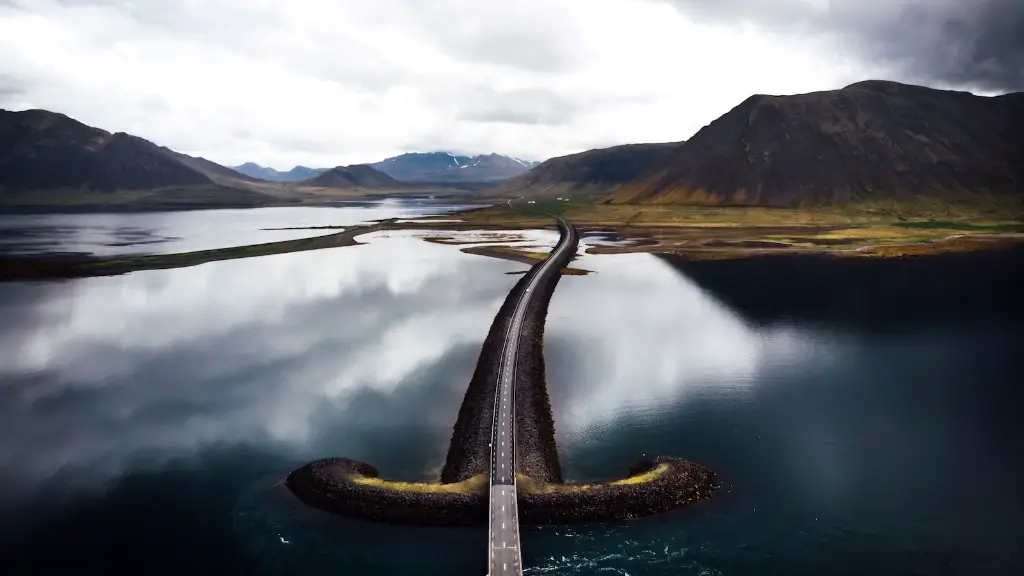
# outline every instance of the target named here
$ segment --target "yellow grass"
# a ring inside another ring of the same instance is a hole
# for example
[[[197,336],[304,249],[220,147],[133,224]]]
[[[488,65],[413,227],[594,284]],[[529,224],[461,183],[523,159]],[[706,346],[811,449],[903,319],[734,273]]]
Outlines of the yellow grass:
[[[558,206],[559,212],[568,220],[580,226],[647,227],[699,226],[704,227],[878,225],[890,225],[902,218],[906,220],[927,219],[993,224],[1008,222],[1019,222],[1024,213],[1024,208],[1019,201],[994,199],[972,205],[954,205],[937,201],[917,201],[913,203],[885,202],[860,202],[846,205],[785,209],[779,208],[660,204],[609,204],[575,201]],[[468,223],[517,226],[546,226],[551,224],[550,217],[537,213],[525,213],[516,208],[510,209],[506,204],[490,208],[463,213],[460,217]]]
[[[355,474],[348,477],[353,483],[399,492],[428,493],[473,494],[484,492],[487,485],[487,475],[483,474],[477,475],[458,483],[451,483],[407,482],[388,480],[377,477],[371,477]]]
[[[669,469],[669,464],[662,463],[649,471],[638,475],[628,477],[624,479],[614,481],[609,484],[613,485],[625,485],[640,484],[652,481],[664,475]]]
[[[598,483],[586,483],[576,484],[570,483],[562,484],[544,483],[538,482],[527,476],[517,473],[517,481],[524,492],[541,494],[572,493],[585,492],[611,486],[644,484],[656,480],[668,472],[670,468],[668,464],[662,463],[647,472],[615,481]]]

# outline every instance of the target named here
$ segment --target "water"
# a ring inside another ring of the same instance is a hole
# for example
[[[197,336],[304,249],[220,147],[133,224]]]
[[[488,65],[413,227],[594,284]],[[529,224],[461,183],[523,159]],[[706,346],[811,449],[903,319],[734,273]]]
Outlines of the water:
[[[329,232],[324,230],[270,230],[281,227],[348,226],[384,218],[397,217],[405,218],[447,212],[457,207],[419,201],[380,200],[360,203],[338,203],[337,207],[284,207],[127,213],[0,215],[0,254],[77,253],[100,255],[173,253],[220,248],[317,236]]]
[[[344,574],[482,574],[486,529],[432,529],[384,526],[340,519],[302,507],[279,484],[287,471],[314,458],[337,454],[369,461],[393,478],[424,479],[439,470],[462,395],[493,314],[525,265],[460,253],[456,247],[423,242],[409,232],[372,234],[367,245],[67,282],[0,284],[0,566],[5,575],[64,570],[159,573]],[[1002,296],[1019,293],[1019,259],[967,275],[959,264],[925,274],[933,295],[911,299],[891,286],[899,271],[861,273],[859,290],[819,292],[831,307],[786,297],[771,279],[799,293],[799,278],[815,278],[814,270],[789,270],[781,260],[763,269],[680,269],[651,255],[584,256],[577,265],[595,274],[563,277],[551,306],[545,352],[563,467],[570,479],[615,478],[642,455],[677,455],[703,462],[719,472],[724,488],[709,501],[676,512],[629,523],[531,528],[522,535],[528,574],[1017,574],[1024,570],[1024,509],[1019,378],[1020,307]],[[887,313],[843,315],[870,286],[888,286],[898,300],[876,302]],[[960,288],[969,275],[979,286],[1002,286],[981,304]],[[553,235],[537,234],[530,243],[552,243]],[[958,299],[935,308],[944,292]]]

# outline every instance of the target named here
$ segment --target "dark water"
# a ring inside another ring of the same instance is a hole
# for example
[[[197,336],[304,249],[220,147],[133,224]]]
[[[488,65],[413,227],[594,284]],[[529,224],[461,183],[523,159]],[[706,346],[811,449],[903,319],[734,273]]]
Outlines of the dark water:
[[[363,246],[59,283],[0,284],[0,572],[17,575],[61,570],[158,573],[341,574],[483,574],[486,529],[429,529],[382,526],[338,519],[297,504],[278,484],[285,473],[312,458],[338,454],[370,461],[391,477],[425,478],[439,469],[461,397],[489,322],[523,265],[463,253],[393,232]],[[585,256],[578,265],[596,274],[564,278],[552,301],[546,353],[563,466],[570,479],[617,477],[641,455],[669,454],[699,460],[718,471],[725,486],[712,500],[674,513],[627,523],[530,529],[523,534],[523,560],[530,574],[1016,574],[1024,572],[1024,463],[1021,456],[1020,305],[1000,298],[1019,293],[1019,258],[1005,256],[1001,266],[949,265],[931,273],[932,299],[880,300],[882,323],[836,312],[850,307],[863,291],[822,291],[826,308],[788,298],[773,269],[686,269],[648,255]],[[868,289],[899,277],[899,269],[869,270],[849,277]],[[969,281],[1001,287],[985,306],[958,287]],[[791,283],[825,269],[812,264],[783,271]],[[944,292],[960,299],[936,308]]]

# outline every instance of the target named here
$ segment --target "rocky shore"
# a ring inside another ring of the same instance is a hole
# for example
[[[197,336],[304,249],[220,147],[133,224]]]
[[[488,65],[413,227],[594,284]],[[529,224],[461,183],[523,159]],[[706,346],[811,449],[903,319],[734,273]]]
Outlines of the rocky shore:
[[[452,438],[439,483],[406,483],[381,480],[376,469],[368,464],[341,458],[320,459],[290,473],[285,483],[300,500],[311,506],[350,517],[390,523],[431,525],[484,524],[488,502],[487,483],[478,481],[488,473],[490,434],[495,391],[504,339],[517,303],[533,277],[542,270],[539,262],[514,285],[491,325],[454,426]],[[578,484],[564,484],[555,441],[555,425],[546,386],[543,353],[543,334],[548,305],[561,274],[555,273],[540,279],[526,310],[518,349],[516,384],[517,477],[521,521],[530,524],[598,521],[631,518],[657,513],[709,497],[716,487],[715,474],[701,465],[677,458],[660,457],[634,464],[626,478],[609,482]],[[557,266],[564,269],[576,253],[571,249]],[[575,247],[578,243],[578,234],[573,229],[568,240]]]

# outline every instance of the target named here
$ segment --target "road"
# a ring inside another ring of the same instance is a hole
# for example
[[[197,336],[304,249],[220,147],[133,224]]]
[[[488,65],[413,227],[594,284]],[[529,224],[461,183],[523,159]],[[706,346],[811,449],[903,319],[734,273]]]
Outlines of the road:
[[[544,262],[530,271],[528,283],[515,307],[503,345],[498,375],[490,447],[490,504],[488,537],[489,545],[488,576],[522,575],[517,504],[515,402],[516,361],[525,312],[540,282],[551,275],[560,273],[560,267],[555,262],[569,250],[575,250],[576,243],[570,240],[576,236],[575,230],[561,218],[557,218],[561,237],[558,244]]]

